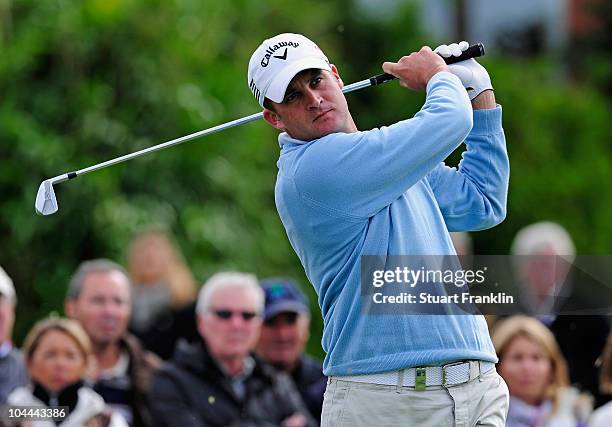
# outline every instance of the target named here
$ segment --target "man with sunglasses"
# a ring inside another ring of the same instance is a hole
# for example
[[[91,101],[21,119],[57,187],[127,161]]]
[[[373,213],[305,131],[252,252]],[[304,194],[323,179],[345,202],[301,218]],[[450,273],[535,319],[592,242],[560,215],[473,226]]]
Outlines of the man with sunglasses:
[[[202,340],[193,344],[179,342],[173,359],[162,368],[155,377],[151,390],[156,426],[256,426],[277,425],[291,427],[300,427],[314,424],[290,378],[283,374],[278,373],[251,353],[259,336],[264,306],[264,294],[254,275],[234,272],[217,273],[205,283],[200,292],[196,306],[197,328]]]
[[[323,374],[321,362],[305,354],[304,349],[309,338],[310,318],[310,311],[307,299],[293,280],[279,278],[263,279],[261,285],[265,294],[265,305],[264,320],[259,340],[256,349],[259,356],[280,371],[285,372],[291,376],[313,419],[320,420],[327,377]]]

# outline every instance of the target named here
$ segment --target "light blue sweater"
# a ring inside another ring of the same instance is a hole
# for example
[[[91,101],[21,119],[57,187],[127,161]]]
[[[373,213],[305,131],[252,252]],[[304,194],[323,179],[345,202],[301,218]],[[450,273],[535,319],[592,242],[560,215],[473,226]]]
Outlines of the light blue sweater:
[[[497,362],[484,317],[468,315],[368,315],[361,312],[360,259],[361,255],[438,255],[455,254],[448,231],[480,230],[494,226],[505,218],[509,167],[501,121],[501,108],[473,111],[465,90],[457,77],[447,72],[440,72],[428,82],[426,102],[415,116],[387,127],[354,133],[336,133],[308,142],[293,139],[284,133],[279,136],[281,148],[275,193],[277,208],[291,243],[316,290],[324,321],[322,345],[325,351],[324,371],[325,375],[346,375],[381,372],[415,366],[436,365],[469,358]],[[458,169],[446,167],[442,161],[464,141],[467,147]]]

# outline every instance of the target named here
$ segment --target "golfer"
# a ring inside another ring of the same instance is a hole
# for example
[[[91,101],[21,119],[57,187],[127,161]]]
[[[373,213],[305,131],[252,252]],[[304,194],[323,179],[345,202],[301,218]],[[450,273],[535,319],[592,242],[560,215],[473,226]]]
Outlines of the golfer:
[[[427,46],[395,62],[384,62],[383,70],[399,78],[401,86],[426,92],[425,104],[415,116],[385,127],[359,131],[343,96],[341,76],[317,45],[300,34],[281,34],[264,41],[251,56],[248,69],[248,85],[264,110],[264,119],[279,131],[280,154],[275,192],[277,208],[290,241],[318,295],[324,323],[322,344],[325,351],[324,373],[329,376],[322,413],[322,426],[400,425],[413,426],[504,426],[508,405],[508,389],[493,365],[497,360],[484,317],[477,315],[371,315],[362,313],[360,266],[363,255],[455,255],[449,232],[486,229],[500,223],[505,217],[509,167],[501,121],[501,107],[496,105],[488,72],[473,59],[449,66]],[[447,167],[442,161],[464,142],[467,148],[458,169]],[[467,46],[467,42],[437,48],[442,56],[458,56]]]

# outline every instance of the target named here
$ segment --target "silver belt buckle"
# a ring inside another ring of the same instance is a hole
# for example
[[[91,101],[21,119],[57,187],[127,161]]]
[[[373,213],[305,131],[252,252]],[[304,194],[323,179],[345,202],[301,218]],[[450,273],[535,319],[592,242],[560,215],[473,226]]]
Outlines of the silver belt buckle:
[[[445,387],[447,386],[446,380],[447,375],[446,374],[446,369],[453,366],[457,366],[461,365],[465,363],[469,363],[470,362],[463,361],[459,361],[457,362],[449,363],[442,366],[442,386]],[[469,380],[469,372],[468,374],[468,382]]]

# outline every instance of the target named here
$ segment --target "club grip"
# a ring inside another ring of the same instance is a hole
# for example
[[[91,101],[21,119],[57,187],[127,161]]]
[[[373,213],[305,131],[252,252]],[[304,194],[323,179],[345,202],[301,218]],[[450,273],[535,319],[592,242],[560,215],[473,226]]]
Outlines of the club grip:
[[[483,56],[485,53],[484,45],[482,43],[478,43],[468,47],[461,55],[457,57],[453,56],[443,59],[448,65],[472,58]],[[388,81],[397,79],[398,78],[387,73],[383,73],[378,75],[374,76],[369,79],[372,86],[380,84]]]

